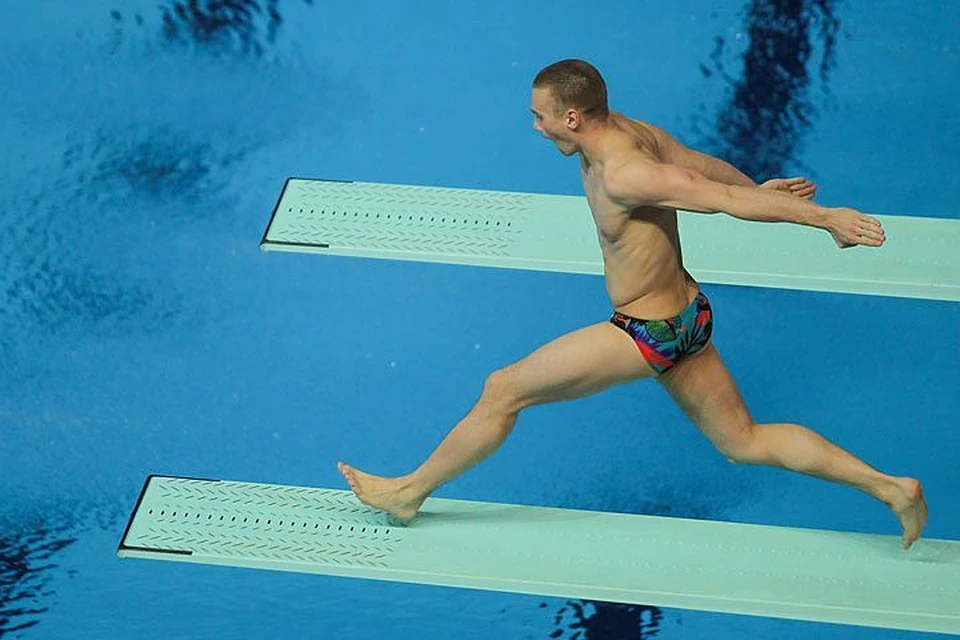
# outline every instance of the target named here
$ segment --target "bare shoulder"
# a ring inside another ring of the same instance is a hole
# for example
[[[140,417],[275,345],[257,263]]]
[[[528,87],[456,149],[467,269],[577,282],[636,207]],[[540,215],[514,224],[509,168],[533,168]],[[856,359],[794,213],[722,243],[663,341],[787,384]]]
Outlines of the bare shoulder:
[[[603,172],[602,187],[608,197],[615,201],[632,204],[636,204],[644,200],[643,196],[648,193],[653,182],[657,180],[658,167],[662,164],[643,150],[635,149],[622,152],[609,160]]]
[[[671,135],[663,129],[651,123],[639,120],[617,113],[616,116],[620,124],[631,131],[637,137],[638,142],[661,161],[669,162],[672,155],[682,148],[681,144]]]

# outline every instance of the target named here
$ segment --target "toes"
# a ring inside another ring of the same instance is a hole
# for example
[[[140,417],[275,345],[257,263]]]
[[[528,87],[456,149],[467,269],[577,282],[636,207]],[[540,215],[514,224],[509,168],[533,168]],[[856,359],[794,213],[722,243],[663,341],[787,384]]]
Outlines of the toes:
[[[344,477],[352,489],[356,489],[356,482],[354,473],[352,468],[342,462],[338,462],[338,469]]]

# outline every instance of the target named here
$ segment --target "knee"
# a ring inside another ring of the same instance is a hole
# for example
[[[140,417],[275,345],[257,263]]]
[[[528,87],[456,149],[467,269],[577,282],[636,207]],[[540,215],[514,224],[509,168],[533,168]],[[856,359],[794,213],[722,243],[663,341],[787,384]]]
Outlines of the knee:
[[[509,413],[520,411],[522,407],[517,390],[517,385],[509,369],[500,369],[489,374],[484,384],[481,402],[488,406],[492,406]]]
[[[736,430],[735,434],[716,444],[717,449],[731,464],[761,464],[764,457],[762,454],[754,425],[745,425]]]

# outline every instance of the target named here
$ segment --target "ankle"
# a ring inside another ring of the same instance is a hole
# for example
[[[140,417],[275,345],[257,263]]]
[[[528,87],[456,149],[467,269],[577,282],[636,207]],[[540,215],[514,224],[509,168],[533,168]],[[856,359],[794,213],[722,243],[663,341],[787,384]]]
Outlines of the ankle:
[[[420,478],[418,478],[416,472],[400,478],[399,489],[405,500],[411,501],[415,501],[421,504],[432,493],[432,489],[426,486]]]
[[[872,487],[865,490],[889,507],[892,507],[895,502],[901,497],[902,489],[893,477],[884,476],[873,483]]]

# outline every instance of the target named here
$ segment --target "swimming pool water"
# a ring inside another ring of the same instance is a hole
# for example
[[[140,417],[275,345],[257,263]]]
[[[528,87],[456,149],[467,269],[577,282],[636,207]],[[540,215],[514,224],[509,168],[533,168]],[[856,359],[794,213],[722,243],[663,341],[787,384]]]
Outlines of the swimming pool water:
[[[686,142],[723,153],[757,151],[758,165],[814,176],[825,204],[851,204],[873,213],[958,218],[960,126],[953,114],[959,88],[957,9],[948,3],[858,2],[743,2],[705,11],[702,3],[612,3],[594,15],[569,2],[511,4],[240,2],[228,21],[206,10],[177,12],[178,3],[45,2],[7,5],[0,29],[4,185],[0,189],[0,362],[0,558],[0,636],[13,638],[384,637],[757,637],[906,638],[902,632],[319,577],[117,560],[115,546],[143,478],[151,472],[340,488],[337,458],[383,475],[407,473],[476,401],[486,375],[563,333],[610,316],[601,281],[595,277],[258,253],[257,244],[284,179],[290,175],[578,195],[577,169],[531,131],[527,107],[530,80],[540,67],[563,57],[585,57],[605,72],[614,108],[668,128]],[[922,478],[931,510],[928,537],[958,538],[960,513],[950,505],[960,486],[952,454],[958,446],[960,351],[952,331],[960,316],[955,303],[704,285],[718,315],[714,338],[757,420],[805,423],[884,470]],[[855,491],[777,470],[728,465],[653,383],[640,382],[575,402],[530,409],[498,455],[439,491],[438,496],[897,534],[887,510]],[[751,80],[742,60],[772,61],[751,45],[766,37],[789,41],[781,82]],[[751,115],[777,139],[750,138],[738,119]]]

